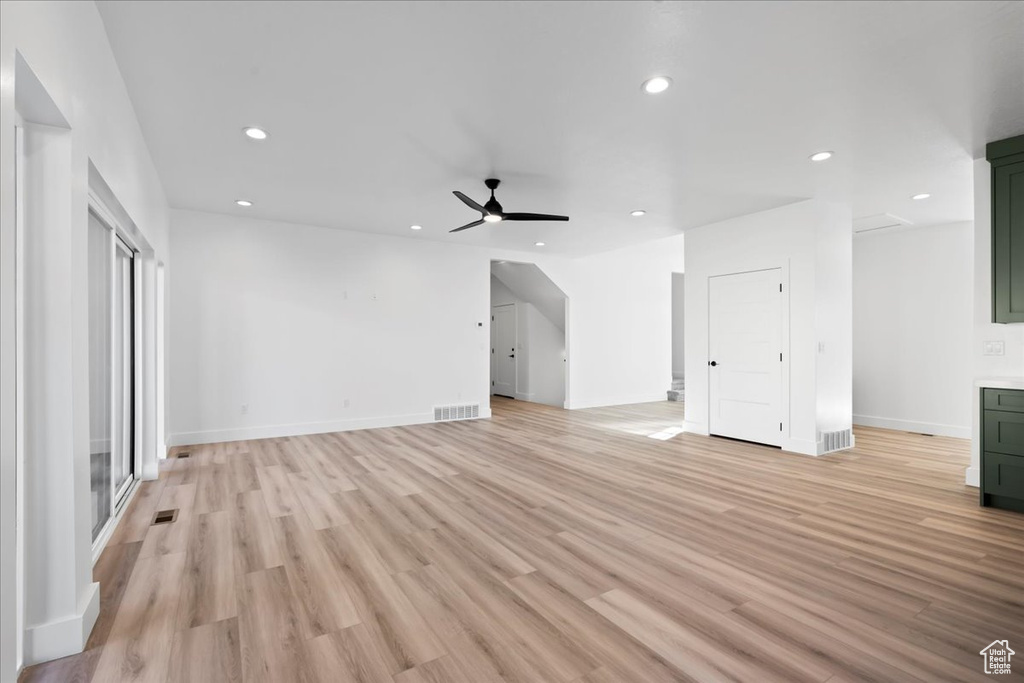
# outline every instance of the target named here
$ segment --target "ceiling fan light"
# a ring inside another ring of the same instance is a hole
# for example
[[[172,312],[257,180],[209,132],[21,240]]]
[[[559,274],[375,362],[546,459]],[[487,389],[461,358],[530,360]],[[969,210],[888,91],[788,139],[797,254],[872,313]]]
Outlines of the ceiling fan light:
[[[497,214],[486,214],[483,218],[485,222],[494,223],[502,221],[502,216]]]

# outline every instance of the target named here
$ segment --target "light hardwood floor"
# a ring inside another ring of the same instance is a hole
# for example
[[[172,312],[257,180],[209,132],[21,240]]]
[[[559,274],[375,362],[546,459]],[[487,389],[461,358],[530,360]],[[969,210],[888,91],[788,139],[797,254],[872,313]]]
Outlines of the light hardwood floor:
[[[1024,672],[1024,515],[978,508],[976,490],[962,485],[968,445],[960,440],[858,428],[856,450],[815,459],[736,442],[663,432],[682,421],[682,404],[664,403],[570,412],[499,399],[489,420],[197,446],[188,459],[169,459],[158,481],[145,483],[94,570],[102,592],[102,611],[86,653],[25,670],[24,681],[289,682],[483,683],[489,681],[608,683],[616,681],[983,681],[980,649],[998,638],[1020,651],[1017,678]],[[150,526],[157,509],[178,508],[174,524]]]

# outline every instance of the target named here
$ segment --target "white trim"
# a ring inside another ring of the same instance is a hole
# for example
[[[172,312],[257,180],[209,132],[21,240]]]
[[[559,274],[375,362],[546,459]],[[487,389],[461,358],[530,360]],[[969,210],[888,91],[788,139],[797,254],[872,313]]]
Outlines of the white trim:
[[[663,402],[667,401],[664,390],[655,393],[645,394],[639,394],[599,398],[583,399],[571,403],[567,401],[567,408],[572,410],[598,407],[602,407],[643,403]]]
[[[99,583],[94,582],[88,586],[76,612],[66,617],[26,628],[25,633],[25,666],[60,658],[82,652],[99,614],[100,606],[100,598]]]
[[[966,439],[971,439],[971,426],[961,426],[922,422],[854,414],[852,424],[857,425],[924,434],[928,434]]]
[[[796,439],[787,437],[782,440],[781,445],[781,450],[788,453],[816,457],[821,456],[819,442],[805,439]]]
[[[168,446],[176,446],[203,444],[294,436],[412,425],[434,423],[433,411],[423,413],[321,422],[288,424],[175,433],[168,436]],[[490,408],[481,403],[479,418],[472,419],[484,419],[492,417]]]
[[[95,565],[106,546],[109,540],[125,513],[138,490],[140,483],[140,479],[133,479],[130,485],[129,491],[124,496],[121,504],[117,509],[112,517],[109,519],[92,545],[92,564]]]
[[[968,467],[965,471],[965,483],[966,485],[978,488],[980,487],[980,467]]]

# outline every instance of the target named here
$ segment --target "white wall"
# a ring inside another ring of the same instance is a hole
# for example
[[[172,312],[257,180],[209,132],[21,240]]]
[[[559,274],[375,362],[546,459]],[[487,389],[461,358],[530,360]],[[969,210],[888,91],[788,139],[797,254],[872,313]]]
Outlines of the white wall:
[[[18,364],[12,352],[16,338],[24,334],[25,370],[40,375],[24,417],[25,459],[36,469],[25,472],[25,519],[26,639],[28,662],[81,650],[98,608],[98,594],[91,576],[89,489],[87,215],[90,162],[98,170],[154,249],[152,257],[166,260],[168,214],[166,200],[96,8],[92,2],[4,2],[0,4],[0,128],[4,131],[0,154],[0,235],[3,278],[0,282],[0,373],[2,377],[2,492],[2,567],[0,571],[0,681],[13,681],[22,659],[14,617],[16,597],[14,536],[16,448],[13,380]],[[34,105],[50,102],[65,126],[36,137],[27,150],[27,160],[44,174],[35,186],[64,198],[51,206],[45,234],[34,232],[39,222],[26,215],[26,267],[39,266],[30,251],[45,244],[53,267],[26,269],[24,276],[35,292],[25,290],[25,321],[48,321],[48,327],[16,328],[15,171],[17,154],[11,140],[16,121],[39,121]],[[66,162],[67,172],[51,172]],[[51,478],[42,487],[41,476]]]
[[[172,248],[176,276],[170,280],[171,358],[169,439],[176,444],[430,421],[435,404],[489,401],[490,260],[535,262],[568,297],[569,408],[660,400],[671,377],[671,272],[681,270],[682,237],[578,259],[453,246],[414,238],[402,238],[185,211],[173,211]]]
[[[518,297],[499,278],[491,276],[491,306],[516,304],[517,339],[516,348],[517,372],[515,398],[563,408],[565,401],[565,334],[533,304]]]
[[[488,400],[489,262],[471,251],[425,241],[175,211],[172,244],[175,274],[170,284],[172,371],[169,376],[172,440],[176,443],[195,443],[430,421],[436,404],[479,403],[486,409]]]
[[[498,261],[491,264],[491,273],[512,293],[521,300],[531,303],[560,330],[564,331],[565,323],[566,299],[565,293],[555,285],[545,273],[533,263],[518,263],[506,261]]]
[[[854,280],[854,420],[855,424],[965,438],[970,436],[971,415],[973,267],[974,231],[972,223],[960,223],[892,232],[865,233],[854,238],[853,264]]]
[[[673,378],[683,378],[685,374],[685,279],[683,273],[672,273],[672,370]]]
[[[786,288],[783,306],[789,327],[784,326],[783,405],[784,414],[783,449],[813,455],[819,453],[819,432],[845,429],[851,427],[852,363],[851,274],[852,222],[849,207],[811,200],[687,231],[685,264],[686,370],[686,431],[708,434],[708,278],[717,275],[781,267]]]
[[[579,259],[538,264],[567,295],[568,305],[569,408],[578,408],[665,400],[665,391],[670,386],[672,370],[672,290],[671,273],[684,271],[684,238],[689,246],[688,233],[627,248]]]
[[[991,215],[991,167],[987,160],[979,159],[974,161],[974,195],[975,209],[974,232],[973,329],[972,346],[970,355],[974,378],[1009,378],[1019,380],[1024,377],[1024,324],[996,324],[992,322],[992,270]],[[972,435],[971,463],[966,473],[966,482],[973,486],[979,486],[980,444],[980,408],[978,398],[981,390],[969,386],[972,403],[971,415]],[[986,341],[1001,341],[1004,345],[1004,356],[984,356],[984,345]]]

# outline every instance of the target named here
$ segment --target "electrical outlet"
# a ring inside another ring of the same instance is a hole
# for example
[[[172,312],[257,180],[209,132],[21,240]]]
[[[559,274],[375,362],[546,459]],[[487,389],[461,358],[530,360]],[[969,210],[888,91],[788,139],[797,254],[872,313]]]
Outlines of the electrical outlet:
[[[984,341],[983,352],[985,356],[1003,356],[1005,352],[1005,346],[1003,341]]]
[[[241,414],[245,415],[248,414],[249,409],[249,405],[246,403],[241,405]]]

